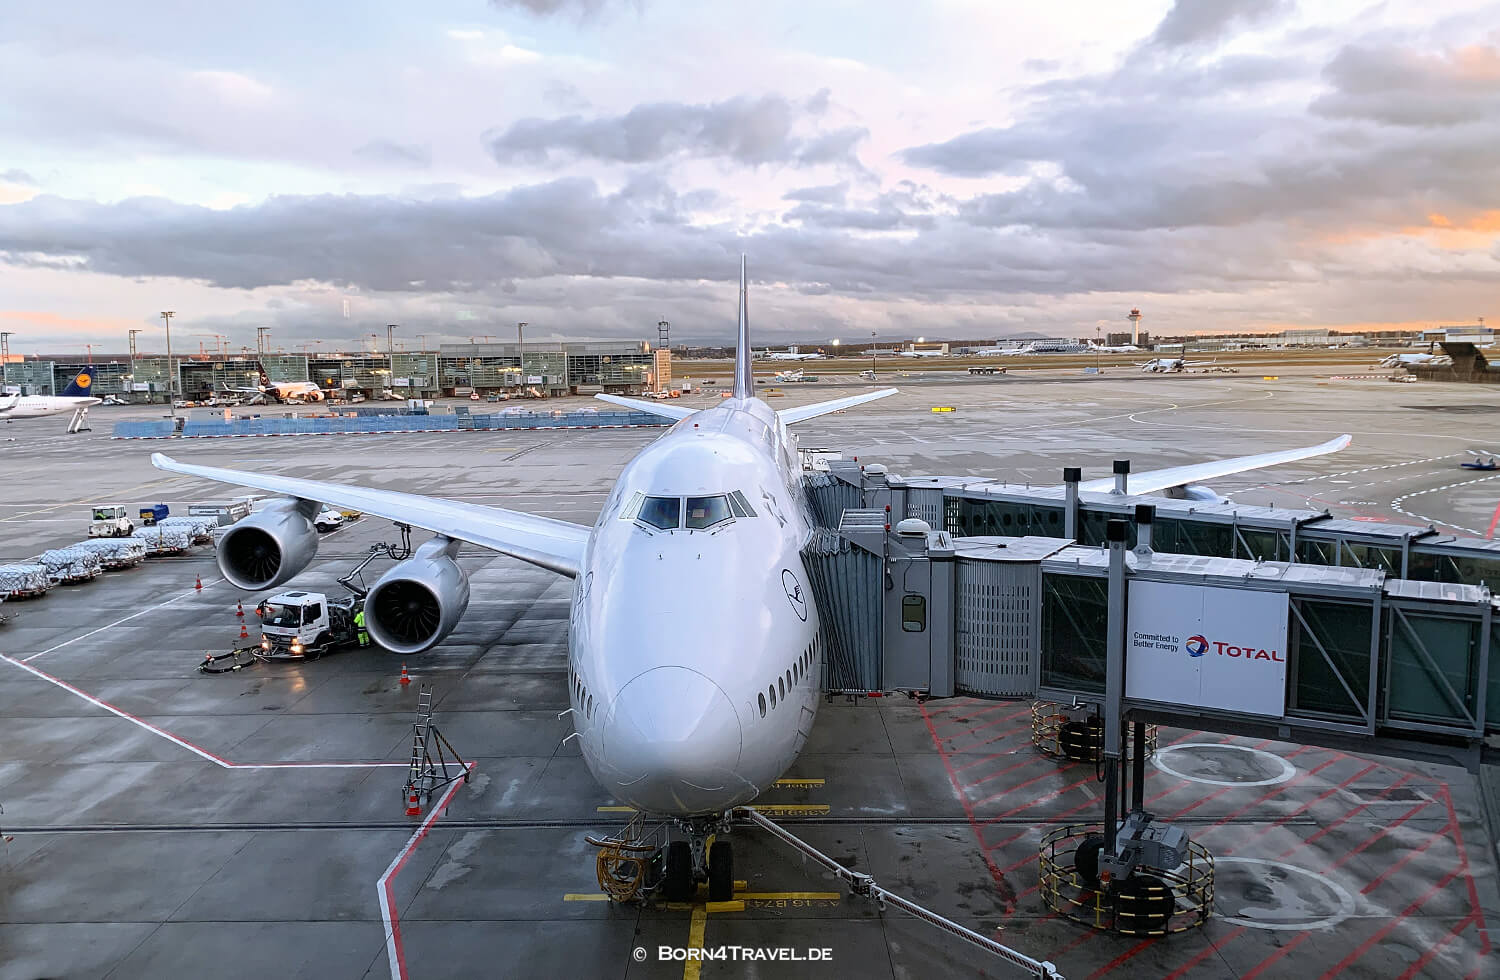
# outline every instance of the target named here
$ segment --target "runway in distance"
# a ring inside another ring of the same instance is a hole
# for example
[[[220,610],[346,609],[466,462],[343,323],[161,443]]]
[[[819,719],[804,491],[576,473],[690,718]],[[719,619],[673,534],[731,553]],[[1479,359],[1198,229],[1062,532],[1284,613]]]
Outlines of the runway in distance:
[[[366,628],[380,646],[408,657],[432,647],[453,631],[469,602],[469,583],[454,558],[466,542],[571,576],[568,676],[571,722],[589,771],[612,797],[641,811],[671,819],[674,838],[666,850],[664,889],[669,900],[682,900],[707,879],[711,901],[729,897],[733,881],[728,812],[757,798],[793,764],[811,732],[819,702],[825,654],[820,613],[800,552],[815,529],[791,425],[898,393],[889,388],[777,411],[755,396],[745,268],[742,258],[738,307],[738,342],[732,396],[701,410],[615,396],[595,397],[675,419],[675,425],[626,464],[592,527],[472,503],[185,463],[155,453],[156,468],[286,496],[222,533],[217,560],[226,580],[247,591],[278,587],[309,565],[319,541],[310,521],[324,503],[432,531],[435,536],[379,579],[366,596]],[[1335,450],[1336,441],[1318,446],[1132,476],[1131,489],[1141,493]]]
[[[90,394],[93,381],[91,369],[85,369],[79,373],[60,395],[55,396],[0,394],[0,419],[10,421],[45,417],[77,412],[99,404],[103,400]]]

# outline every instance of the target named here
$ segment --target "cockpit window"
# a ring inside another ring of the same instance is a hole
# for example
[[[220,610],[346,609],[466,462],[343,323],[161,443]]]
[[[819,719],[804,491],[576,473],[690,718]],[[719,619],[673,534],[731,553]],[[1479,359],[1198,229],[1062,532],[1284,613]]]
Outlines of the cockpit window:
[[[755,517],[756,513],[742,492],[738,491],[734,491],[729,496],[731,507],[736,517]]]
[[[660,497],[648,496],[642,501],[638,517],[640,521],[659,529],[676,529],[679,525],[679,510],[681,498],[675,497]]]
[[[639,492],[635,492],[622,510],[619,519],[624,520],[631,520],[635,519],[640,509],[645,496]]]
[[[690,529],[705,529],[730,519],[734,516],[730,508],[728,498],[723,495],[701,497],[687,497],[687,508],[686,527]]]

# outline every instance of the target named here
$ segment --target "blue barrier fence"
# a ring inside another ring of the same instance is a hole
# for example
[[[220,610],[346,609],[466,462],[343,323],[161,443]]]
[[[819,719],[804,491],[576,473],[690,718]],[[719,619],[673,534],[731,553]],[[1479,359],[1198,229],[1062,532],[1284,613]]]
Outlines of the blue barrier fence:
[[[643,426],[668,426],[672,420],[642,412],[572,412],[564,413],[412,415],[294,418],[257,418],[226,421],[187,421],[180,436],[189,438],[210,437],[477,430],[482,431],[517,429]],[[173,436],[173,421],[163,420],[148,422],[116,422],[113,434],[115,438],[169,438]]]

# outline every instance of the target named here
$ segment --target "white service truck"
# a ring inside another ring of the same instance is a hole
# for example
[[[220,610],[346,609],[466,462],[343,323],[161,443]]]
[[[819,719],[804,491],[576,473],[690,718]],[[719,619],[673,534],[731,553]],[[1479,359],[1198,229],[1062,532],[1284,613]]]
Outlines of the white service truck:
[[[362,608],[363,599],[355,595],[331,599],[324,593],[292,591],[273,596],[258,607],[261,618],[261,649],[266,656],[296,657],[314,659],[331,650],[355,644],[359,638],[354,618]]]
[[[92,518],[88,531],[88,537],[129,537],[135,531],[135,524],[127,515],[127,511],[125,505],[112,504],[108,505],[94,505],[92,509]]]

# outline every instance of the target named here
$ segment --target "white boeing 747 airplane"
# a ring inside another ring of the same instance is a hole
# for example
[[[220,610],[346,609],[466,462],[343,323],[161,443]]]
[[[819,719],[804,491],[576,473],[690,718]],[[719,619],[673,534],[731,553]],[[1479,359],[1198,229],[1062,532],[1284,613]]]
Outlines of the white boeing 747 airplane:
[[[691,897],[698,881],[708,880],[711,900],[730,898],[734,878],[727,817],[732,809],[756,799],[791,766],[812,731],[826,652],[820,633],[820,615],[800,553],[815,530],[790,425],[897,393],[890,388],[778,411],[754,395],[745,274],[742,259],[733,396],[701,410],[601,395],[601,399],[678,420],[625,467],[592,528],[480,504],[183,463],[156,453],[151,461],[161,469],[287,496],[223,532],[217,558],[224,578],[242,589],[272,589],[310,564],[319,538],[311,521],[325,502],[431,531],[436,535],[384,575],[365,597],[366,629],[383,648],[408,656],[440,643],[455,628],[469,601],[469,584],[454,558],[462,542],[476,545],[573,577],[569,639],[570,715],[586,764],[608,794],[644,812],[671,818],[675,839],[666,847],[663,891],[672,901]],[[1210,476],[1332,451],[1328,445],[1203,466]],[[1198,467],[1169,470],[1175,484],[1194,481]],[[1132,487],[1165,486],[1145,473],[1131,476]]]

